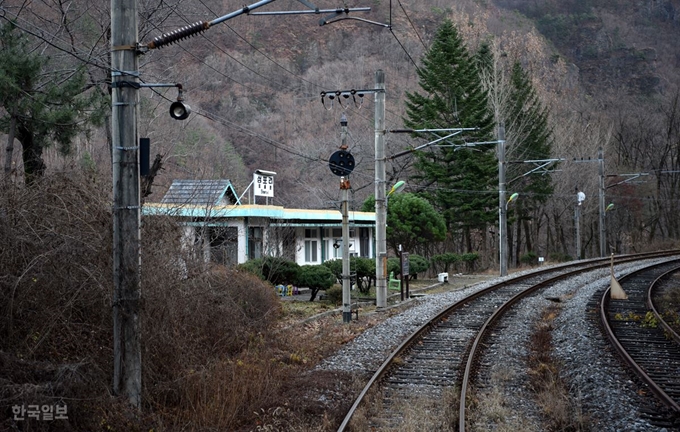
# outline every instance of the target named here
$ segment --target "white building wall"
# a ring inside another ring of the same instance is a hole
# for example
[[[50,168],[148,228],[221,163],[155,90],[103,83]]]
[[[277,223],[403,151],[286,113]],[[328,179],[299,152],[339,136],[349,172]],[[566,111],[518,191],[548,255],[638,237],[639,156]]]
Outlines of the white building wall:
[[[241,264],[245,263],[247,260],[246,227],[243,219],[240,219],[236,225],[238,232],[238,263]]]
[[[341,246],[342,240],[332,236],[321,236],[321,228],[316,228],[317,237],[311,239],[305,238],[305,228],[296,228],[295,233],[295,262],[300,265],[312,264],[317,265],[322,263],[322,256],[324,260],[341,259],[342,255],[342,248],[338,249],[337,258],[333,245],[336,239]],[[211,261],[209,239],[201,239],[202,243],[198,245],[194,243],[196,235],[200,235],[202,227],[192,226],[184,226],[181,243],[184,254],[194,250],[206,262]],[[241,218],[222,222],[224,227],[236,227],[238,236],[237,259],[239,264],[245,263],[248,259],[247,252],[247,236],[245,220]],[[316,261],[307,262],[305,244],[307,240],[316,240]],[[283,244],[273,245],[268,244],[270,236],[265,228],[263,234],[263,249],[264,253],[273,252],[271,248],[283,251]],[[358,227],[354,236],[350,238],[350,254],[359,256],[360,241]],[[369,257],[374,257],[374,232],[372,228],[369,232]],[[263,226],[264,221],[251,219],[248,226],[252,227]]]

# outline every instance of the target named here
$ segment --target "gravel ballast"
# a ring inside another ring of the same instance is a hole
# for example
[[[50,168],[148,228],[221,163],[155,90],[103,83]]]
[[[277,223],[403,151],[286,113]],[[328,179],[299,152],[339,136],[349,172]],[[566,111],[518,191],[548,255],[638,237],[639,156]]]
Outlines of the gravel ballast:
[[[645,403],[637,393],[638,389],[609,348],[600,331],[587,317],[587,305],[595,291],[606,287],[610,281],[609,269],[593,271],[557,284],[542,293],[521,303],[508,324],[503,326],[503,336],[490,349],[494,357],[504,359],[503,365],[508,376],[512,377],[501,391],[505,393],[505,401],[517,416],[523,417],[533,425],[540,416],[537,406],[531,402],[533,396],[525,383],[527,343],[534,322],[540,317],[538,312],[555,304],[547,298],[561,298],[560,311],[553,324],[553,356],[561,366],[560,374],[567,384],[572,398],[578,403],[592,430],[605,431],[644,431],[663,432],[667,430],[651,425],[641,417],[639,407]],[[402,312],[388,318],[363,333],[319,365],[319,369],[349,372],[367,379],[374,373],[388,355],[407,337],[445,307],[460,300],[466,296],[507,278],[498,278],[456,291],[428,295],[410,300],[411,306]],[[641,267],[641,265],[620,264],[615,267],[616,276],[620,277]]]

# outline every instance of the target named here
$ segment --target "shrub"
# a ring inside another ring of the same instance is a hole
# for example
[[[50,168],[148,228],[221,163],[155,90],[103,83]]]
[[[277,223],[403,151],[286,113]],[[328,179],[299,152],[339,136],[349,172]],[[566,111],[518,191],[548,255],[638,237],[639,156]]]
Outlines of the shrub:
[[[238,265],[237,268],[238,270],[246,272],[256,276],[261,280],[265,280],[267,279],[264,275],[262,271],[263,266],[262,265],[262,259],[255,259],[253,260],[249,260],[246,262]]]
[[[479,254],[477,253],[466,253],[461,256],[461,261],[465,263],[466,263],[467,269],[470,271],[474,271],[475,265],[479,258]]]
[[[350,273],[355,276],[353,282],[356,283],[358,288],[361,293],[365,294],[370,291],[371,281],[375,279],[375,260],[367,258],[357,257],[350,257]],[[342,281],[342,259],[326,260],[322,265],[330,269],[333,273],[337,281]]]
[[[558,262],[564,262],[571,261],[574,259],[569,255],[564,253],[554,252],[549,255],[551,261]]]
[[[429,267],[430,263],[424,258],[422,256],[413,254],[414,255],[409,255],[409,276],[412,280],[417,278],[417,274],[426,271]],[[400,258],[396,257],[388,258],[388,276],[391,271],[396,279],[401,274],[401,263]]]
[[[430,266],[430,262],[422,256],[413,254],[409,256],[409,273],[412,279],[417,278],[417,273],[422,273],[428,270]]]
[[[520,261],[522,264],[526,264],[531,265],[533,266],[537,264],[537,262],[538,258],[536,253],[534,252],[526,252],[528,253],[524,254],[520,257]]]
[[[401,273],[400,261],[399,258],[396,258],[392,257],[387,259],[387,269],[388,279],[390,274],[391,272],[396,279]]]
[[[333,274],[337,281],[341,281],[342,277],[342,259],[333,259],[331,260],[326,260],[322,265],[328,268]]]
[[[274,325],[280,309],[279,301],[270,285],[247,273],[219,267],[199,272],[186,271],[191,262],[181,258],[181,230],[171,218],[145,216],[142,225],[142,306],[140,314],[143,354],[142,383],[146,416],[137,422],[135,413],[126,414],[127,402],[111,400],[112,333],[112,237],[111,186],[106,180],[78,177],[77,172],[66,175],[47,176],[28,188],[7,183],[0,188],[0,304],[0,393],[7,404],[50,404],[61,398],[68,400],[69,429],[78,430],[99,430],[109,423],[125,430],[151,430],[154,424],[185,423],[198,411],[213,409],[217,397],[204,390],[202,400],[193,389],[194,383],[216,382],[215,370],[211,365],[228,364],[245,351],[256,348]],[[254,411],[255,392],[250,389],[252,398],[238,398],[228,417],[210,419],[206,429],[233,430],[235,414]],[[264,397],[272,388],[262,387]],[[228,382],[220,386],[233,390]]]
[[[338,286],[334,286],[325,290],[326,300],[335,305],[342,304],[342,296],[343,294],[342,287]]]
[[[256,275],[262,279],[269,281],[274,285],[284,284],[285,285],[294,283],[300,270],[300,266],[296,263],[279,257],[266,257],[262,258],[250,260],[245,263],[240,265],[239,268]]]
[[[335,282],[335,277],[329,268],[323,265],[305,265],[300,268],[297,280],[297,286],[310,288],[311,292],[311,296],[310,301],[314,301],[319,290],[325,290],[333,286]]]
[[[448,272],[453,268],[461,261],[461,257],[459,254],[451,253],[445,253],[443,254],[439,254],[432,257],[432,262],[435,267],[436,271],[442,270]]]

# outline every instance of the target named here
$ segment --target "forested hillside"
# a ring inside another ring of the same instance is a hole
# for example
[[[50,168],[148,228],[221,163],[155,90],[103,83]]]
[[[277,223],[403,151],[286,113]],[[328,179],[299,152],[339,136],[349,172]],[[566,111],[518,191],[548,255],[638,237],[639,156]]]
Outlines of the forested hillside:
[[[642,182],[632,181],[607,189],[607,203],[616,202],[617,211],[608,216],[614,251],[632,251],[642,238],[661,241],[676,238],[680,229],[675,221],[675,182],[678,159],[677,99],[678,95],[678,13],[671,1],[609,2],[600,1],[534,2],[499,0],[495,2],[359,2],[351,7],[371,7],[370,13],[354,12],[350,16],[370,21],[342,20],[319,26],[320,15],[240,15],[181,42],[146,52],[141,58],[140,77],[144,83],[180,83],[193,113],[186,122],[173,121],[166,112],[177,95],[176,88],[141,88],[140,135],[152,139],[152,155],[161,154],[163,169],[156,177],[148,200],[160,200],[173,178],[229,178],[241,193],[248,186],[253,169],[277,171],[276,205],[332,208],[339,197],[338,179],[330,173],[326,161],[339,144],[339,116],[348,115],[351,148],[358,165],[351,177],[356,209],[374,190],[374,109],[371,93],[362,98],[322,103],[321,91],[373,88],[375,70],[384,70],[386,78],[386,129],[404,128],[405,94],[419,89],[417,71],[440,23],[451,18],[473,54],[485,43],[492,50],[496,79],[501,87],[517,62],[527,74],[540,102],[548,109],[548,123],[554,134],[551,157],[561,161],[551,174],[555,190],[550,198],[521,218],[525,226],[514,225],[517,252],[573,254],[572,212],[577,188],[586,194],[583,217],[586,253],[596,255],[598,177],[597,164],[574,164],[573,158],[597,158],[599,147],[603,147],[608,186],[629,179],[615,174],[651,173]],[[2,6],[5,24],[11,19],[27,38],[31,50],[46,59],[44,69],[63,70],[85,65],[89,93],[107,100],[109,2],[38,2],[27,5],[5,1]],[[99,115],[71,145],[50,146],[50,139],[43,141],[45,168],[50,171],[78,165],[107,177],[110,164],[110,122]],[[240,9],[243,5],[235,1],[213,2],[202,0],[175,4],[140,2],[140,44],[196,21],[208,21]],[[387,157],[425,142],[426,138],[387,133]],[[388,181],[411,179],[413,156],[388,160]],[[303,10],[307,7],[295,0],[278,0],[257,11]],[[20,151],[13,151],[13,173],[19,181],[23,173]],[[508,161],[531,160],[530,155],[514,154],[510,136]],[[9,114],[13,106],[8,100],[2,108]],[[491,247],[484,239],[475,249]],[[416,182],[411,182],[412,191],[418,192]],[[320,8],[336,7],[319,3]]]

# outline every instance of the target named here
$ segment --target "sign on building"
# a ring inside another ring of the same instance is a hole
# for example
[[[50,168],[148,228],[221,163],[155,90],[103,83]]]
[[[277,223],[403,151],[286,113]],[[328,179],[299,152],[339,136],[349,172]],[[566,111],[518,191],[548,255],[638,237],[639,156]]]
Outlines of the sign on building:
[[[253,182],[254,186],[254,195],[257,196],[274,197],[274,179],[273,175],[268,175],[259,173],[255,173]]]

